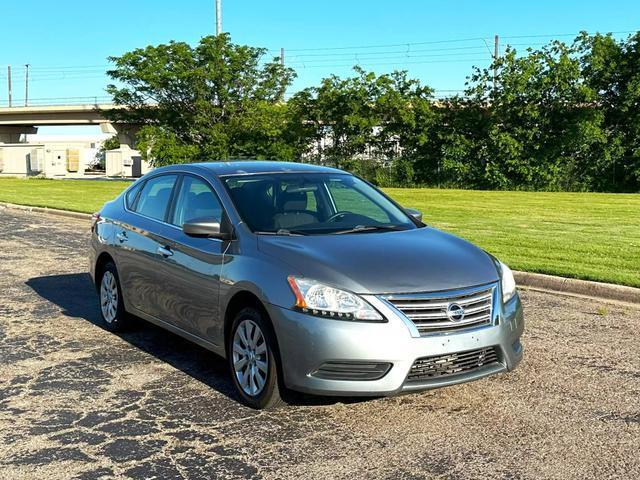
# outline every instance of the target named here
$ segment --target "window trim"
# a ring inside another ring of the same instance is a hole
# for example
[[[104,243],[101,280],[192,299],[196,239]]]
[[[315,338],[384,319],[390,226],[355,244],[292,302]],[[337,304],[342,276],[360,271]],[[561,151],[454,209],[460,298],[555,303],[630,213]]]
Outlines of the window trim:
[[[131,208],[135,208],[141,191],[142,191],[146,183],[146,179],[141,181],[133,183],[124,193],[124,204],[127,209],[129,208],[128,201],[128,196],[134,189],[138,188],[135,194],[131,203]]]
[[[172,201],[175,189],[180,179],[180,172],[170,171],[172,172],[161,172],[146,179],[144,181],[139,191],[136,195],[135,201],[131,208],[135,209],[137,207],[141,193],[144,189],[149,181],[165,176],[174,175],[176,176],[176,180],[173,186],[168,202],[168,206],[170,206]],[[125,191],[124,205],[124,209],[128,212],[139,216],[146,219],[152,220],[159,223],[166,224],[165,220],[167,213],[167,209],[165,209],[163,219],[154,218],[131,209],[127,206],[126,197],[126,193]]]
[[[220,199],[220,196],[211,181],[204,176],[194,172],[177,170],[170,170],[152,174],[147,178],[142,180],[143,184],[136,197],[136,204],[132,205],[135,208],[141,192],[147,182],[160,176],[175,175],[178,177],[175,182],[173,188],[169,201],[169,210],[173,210],[174,193],[177,185],[182,183],[182,177],[185,175],[190,175],[201,179],[209,186],[220,203],[222,210],[221,221],[226,216],[231,225],[231,220],[223,203]],[[131,214],[136,215],[145,219],[153,221],[167,227],[183,232],[182,228],[174,225],[165,221],[168,217],[165,211],[165,220],[159,220],[142,214],[128,208],[126,198],[123,199],[124,210]],[[208,238],[209,241],[223,242],[223,239],[213,238]],[[125,195],[133,186],[132,184],[124,193]],[[184,244],[175,240],[171,240],[177,243]]]

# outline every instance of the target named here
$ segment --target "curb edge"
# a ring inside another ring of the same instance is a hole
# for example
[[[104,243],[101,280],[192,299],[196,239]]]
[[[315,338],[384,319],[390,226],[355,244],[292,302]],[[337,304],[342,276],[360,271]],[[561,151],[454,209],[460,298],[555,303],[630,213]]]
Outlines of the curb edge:
[[[514,277],[518,286],[546,291],[577,295],[586,297],[640,305],[640,288],[626,286],[614,284],[590,281],[556,276],[530,272],[514,271]]]
[[[42,207],[23,205],[14,204],[12,203],[0,202],[0,207],[16,210],[26,211],[31,212],[43,213],[60,216],[71,218],[81,219],[86,220],[91,219],[92,215],[85,213],[56,209],[46,207]]]

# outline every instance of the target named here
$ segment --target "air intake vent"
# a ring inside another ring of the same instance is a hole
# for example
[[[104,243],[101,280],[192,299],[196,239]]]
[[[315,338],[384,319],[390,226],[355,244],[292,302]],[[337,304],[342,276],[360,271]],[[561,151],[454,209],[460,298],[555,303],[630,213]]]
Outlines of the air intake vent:
[[[484,366],[497,363],[499,361],[496,349],[492,347],[437,356],[422,357],[416,360],[412,366],[407,381],[421,381],[467,373],[478,369]]]

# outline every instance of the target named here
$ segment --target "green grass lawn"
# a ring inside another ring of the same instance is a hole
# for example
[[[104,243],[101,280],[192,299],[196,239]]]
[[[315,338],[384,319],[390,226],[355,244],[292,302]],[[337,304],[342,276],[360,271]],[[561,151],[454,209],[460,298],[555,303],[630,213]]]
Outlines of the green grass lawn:
[[[600,281],[617,283],[640,287],[640,194],[556,193],[480,191],[426,189],[386,189],[388,193],[403,205],[422,210],[427,223],[461,236],[481,246],[515,269]],[[97,211],[104,202],[116,196],[129,183],[125,182],[69,180],[30,180],[2,178],[0,182],[0,201],[27,205],[52,207],[88,213]]]
[[[114,198],[132,182],[124,181],[80,180],[60,180],[0,178],[0,202],[5,202],[32,206],[45,207],[88,213],[93,213],[99,210],[105,202]]]
[[[422,189],[387,189],[388,193],[404,206],[417,208],[423,211],[425,222],[463,237],[479,245],[515,269],[640,287],[640,194],[561,193],[481,191]]]

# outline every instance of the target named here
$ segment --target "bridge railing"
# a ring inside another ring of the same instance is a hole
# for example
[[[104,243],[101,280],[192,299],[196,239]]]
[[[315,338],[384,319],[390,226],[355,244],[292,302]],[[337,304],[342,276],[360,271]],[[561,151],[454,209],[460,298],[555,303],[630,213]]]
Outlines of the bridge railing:
[[[108,104],[112,103],[112,98],[107,95],[103,95],[99,96],[89,96],[67,97],[32,98],[29,98],[26,106],[24,99],[14,98],[11,107],[40,106],[55,106],[78,105],[93,105]],[[3,107],[9,107],[8,103],[5,100]]]

